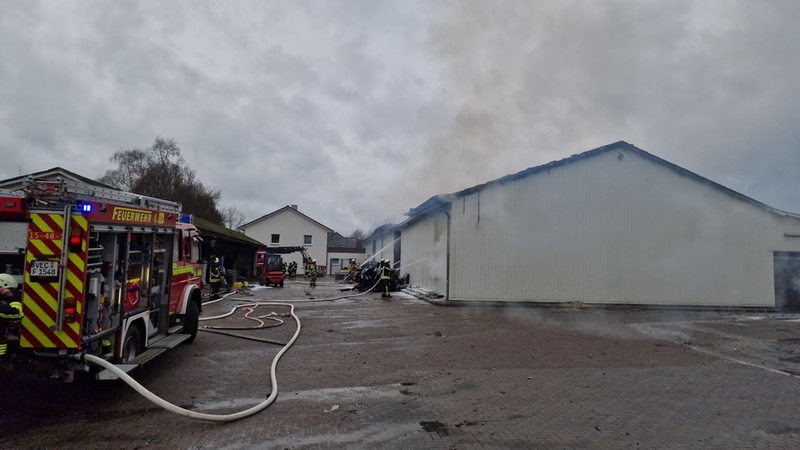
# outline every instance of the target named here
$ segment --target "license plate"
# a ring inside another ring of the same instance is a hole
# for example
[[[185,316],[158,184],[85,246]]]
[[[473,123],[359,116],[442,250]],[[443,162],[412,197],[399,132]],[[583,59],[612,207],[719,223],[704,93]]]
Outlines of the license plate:
[[[58,277],[59,273],[58,261],[32,261],[31,265],[30,276],[33,277]]]

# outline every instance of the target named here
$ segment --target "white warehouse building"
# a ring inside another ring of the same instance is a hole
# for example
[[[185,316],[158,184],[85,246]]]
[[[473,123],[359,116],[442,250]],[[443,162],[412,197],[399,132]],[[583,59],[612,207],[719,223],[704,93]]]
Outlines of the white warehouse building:
[[[484,183],[452,194],[434,196],[407,213],[408,219],[400,225],[402,240],[401,266],[411,277],[411,284],[442,295],[446,301],[555,302],[581,302],[593,304],[625,304],[775,308],[800,307],[800,216],[768,206],[646,152],[622,141]]]

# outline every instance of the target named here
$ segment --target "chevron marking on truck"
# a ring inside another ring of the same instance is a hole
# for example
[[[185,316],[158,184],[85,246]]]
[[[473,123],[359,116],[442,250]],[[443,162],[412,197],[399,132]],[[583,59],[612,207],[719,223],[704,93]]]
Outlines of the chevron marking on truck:
[[[58,279],[38,279],[30,277],[30,269],[33,261],[42,260],[59,261],[64,238],[63,214],[42,214],[32,213],[26,257],[25,283],[23,303],[25,308],[19,345],[24,348],[78,348],[81,340],[80,324],[82,323],[86,269],[86,258],[88,239],[88,223],[85,217],[74,215],[71,222],[72,229],[79,229],[82,237],[81,249],[68,255],[66,268],[59,268],[65,270],[65,296],[77,299],[77,320],[65,323],[61,330],[55,330],[58,308],[59,286]]]

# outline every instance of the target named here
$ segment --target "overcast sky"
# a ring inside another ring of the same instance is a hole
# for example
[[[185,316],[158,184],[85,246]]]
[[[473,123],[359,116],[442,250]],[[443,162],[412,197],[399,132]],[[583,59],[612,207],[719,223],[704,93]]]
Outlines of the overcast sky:
[[[239,209],[248,222],[289,204],[343,235],[404,218],[402,214],[431,196],[459,190],[505,175],[621,140],[774,207],[800,213],[800,25],[800,1],[703,0],[693,1],[526,1],[378,1],[62,1],[0,0],[0,179],[60,166],[94,179],[115,166],[108,160],[115,151],[150,147],[157,136],[176,140],[186,161],[205,185],[222,192],[221,206]]]

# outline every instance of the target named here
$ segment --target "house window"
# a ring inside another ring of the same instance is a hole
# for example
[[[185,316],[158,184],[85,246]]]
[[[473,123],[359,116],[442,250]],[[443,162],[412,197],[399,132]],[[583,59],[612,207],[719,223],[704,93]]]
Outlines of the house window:
[[[280,234],[271,234],[271,243],[276,244],[280,243]]]
[[[312,235],[304,235],[304,245],[311,245],[312,243]]]

